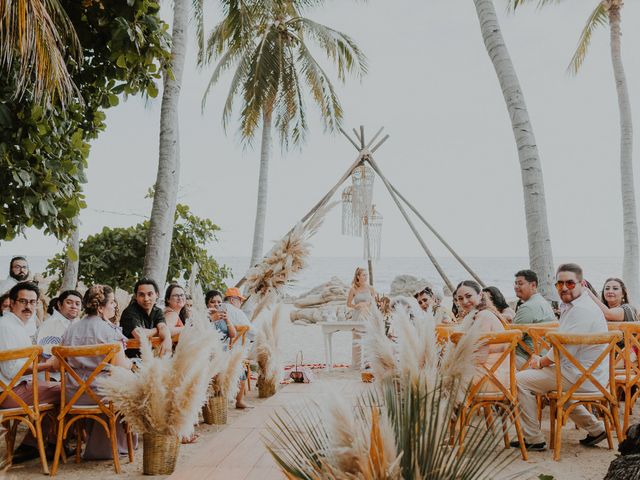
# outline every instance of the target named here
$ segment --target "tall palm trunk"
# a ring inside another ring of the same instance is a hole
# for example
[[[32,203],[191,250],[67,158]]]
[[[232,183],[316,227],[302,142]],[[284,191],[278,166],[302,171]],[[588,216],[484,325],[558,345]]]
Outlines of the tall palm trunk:
[[[501,32],[492,0],[474,0],[475,5],[485,46],[496,72],[508,110],[517,147],[524,193],[524,203],[530,262],[530,266],[538,275],[540,292],[548,299],[556,298],[556,293],[553,287],[554,271],[551,244],[548,226],[542,169],[535,139],[521,87]]]
[[[72,233],[67,242],[67,251],[64,266],[63,276],[60,291],[76,289],[78,281],[79,265],[79,213],[73,220],[75,228]],[[70,249],[74,253],[72,254],[68,253]]]
[[[159,162],[145,256],[143,275],[157,281],[161,287],[165,283],[168,269],[179,180],[180,166],[179,137],[179,100],[186,53],[189,4],[189,0],[174,0],[174,9],[172,33],[171,74],[165,71],[163,77],[164,83],[160,122],[159,151]]]
[[[271,147],[272,125],[272,113],[265,111],[263,114],[263,127],[261,143],[261,150],[259,180],[255,222],[250,267],[256,265],[261,259],[263,255],[264,235],[267,207],[268,185],[268,173]]]
[[[620,128],[620,162],[623,217],[624,246],[623,267],[623,279],[627,287],[630,298],[636,301],[640,299],[640,280],[638,232],[632,158],[633,138],[633,130],[631,108],[625,72],[623,66],[621,52],[621,27],[620,2],[612,2],[608,12],[610,28],[610,38],[611,56],[619,106]]]

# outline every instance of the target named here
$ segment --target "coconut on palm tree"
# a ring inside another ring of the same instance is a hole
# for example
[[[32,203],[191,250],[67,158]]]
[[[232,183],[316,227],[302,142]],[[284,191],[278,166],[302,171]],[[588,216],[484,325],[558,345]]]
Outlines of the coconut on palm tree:
[[[572,73],[577,74],[583,63],[587,53],[594,30],[598,27],[609,23],[610,31],[610,43],[611,57],[618,101],[620,129],[620,163],[623,216],[624,252],[623,257],[623,278],[628,288],[629,296],[637,301],[640,297],[640,254],[632,158],[633,140],[633,130],[631,108],[626,77],[622,61],[621,48],[621,12],[624,0],[600,0],[590,15],[582,32],[575,52],[570,62],[569,69]],[[510,0],[510,6],[514,9],[525,3],[530,3],[534,0]],[[559,0],[536,0],[539,7]]]
[[[203,100],[203,106],[207,96],[222,74],[231,68],[235,69],[223,112],[223,125],[227,127],[234,109],[234,100],[240,100],[240,132],[246,142],[251,143],[259,127],[262,129],[259,184],[251,263],[252,267],[261,259],[263,251],[268,185],[268,171],[273,130],[277,131],[283,148],[303,142],[308,128],[305,104],[305,91],[309,92],[314,102],[319,108],[325,129],[332,130],[339,126],[342,118],[342,109],[331,79],[311,52],[314,47],[325,54],[336,67],[338,79],[344,82],[349,72],[361,78],[366,72],[366,58],[354,41],[346,35],[303,16],[304,11],[311,6],[322,4],[322,0],[279,0],[267,1],[253,0],[242,2],[224,0],[225,17],[210,33],[205,49],[200,52],[199,61],[204,65],[217,61]]]
[[[19,99],[27,90],[31,89],[36,103],[46,106],[58,101],[64,104],[70,102],[78,93],[67,67],[67,60],[71,59],[78,63],[82,62],[82,50],[72,22],[58,0],[1,0],[0,5],[0,70],[5,75],[12,74],[14,64],[17,64],[16,90],[14,95]]]
[[[526,224],[529,252],[530,266],[540,277],[539,291],[548,299],[555,299],[553,259],[547,217],[545,194],[542,167],[532,125],[528,113],[523,92],[500,29],[493,0],[474,0],[481,31],[485,46],[496,72],[509,115],[518,153],[523,187]]]

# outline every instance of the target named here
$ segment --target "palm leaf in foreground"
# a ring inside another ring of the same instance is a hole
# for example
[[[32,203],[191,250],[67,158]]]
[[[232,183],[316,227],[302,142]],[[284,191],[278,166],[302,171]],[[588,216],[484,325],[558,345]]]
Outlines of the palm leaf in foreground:
[[[428,379],[424,376],[417,384],[409,377],[383,380],[377,389],[373,389],[361,395],[352,407],[348,400],[335,395],[329,396],[327,405],[308,404],[299,413],[285,409],[274,416],[267,428],[266,441],[268,450],[288,478],[313,480],[358,478],[374,480],[409,479],[500,479],[501,471],[517,457],[517,451],[502,449],[502,433],[496,422],[489,428],[483,424],[470,427],[466,436],[463,449],[451,443],[451,419],[455,417],[459,384],[445,388],[440,380]]]

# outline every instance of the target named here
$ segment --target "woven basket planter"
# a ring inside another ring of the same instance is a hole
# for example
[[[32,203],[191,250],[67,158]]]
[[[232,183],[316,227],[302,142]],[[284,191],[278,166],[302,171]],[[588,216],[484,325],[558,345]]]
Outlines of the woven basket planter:
[[[276,392],[276,384],[273,382],[266,382],[262,376],[259,376],[257,383],[258,393],[258,398],[267,398],[273,396]]]
[[[225,396],[210,396],[204,406],[202,411],[204,422],[210,425],[223,425],[227,423],[228,403]]]
[[[143,473],[146,475],[169,475],[174,472],[178,455],[180,443],[179,436],[147,433],[143,434]]]

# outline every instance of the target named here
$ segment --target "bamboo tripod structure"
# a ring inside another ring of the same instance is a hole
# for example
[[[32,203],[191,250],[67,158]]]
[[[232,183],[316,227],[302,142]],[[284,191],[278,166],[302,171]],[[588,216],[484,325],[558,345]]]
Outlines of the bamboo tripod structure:
[[[365,141],[364,125],[358,129],[353,129],[356,141],[341,127],[340,131],[359,153],[356,159],[333,187],[329,191],[299,222],[304,222],[314,215],[316,211],[328,203],[335,193],[352,174],[355,169],[367,162],[381,180],[422,248],[449,290],[453,292],[455,287],[452,283],[418,231],[416,227],[406,211],[405,206],[414,213],[419,220],[424,224],[461,265],[481,286],[485,287],[484,283],[480,278],[413,205],[393,186],[382,172],[379,166],[372,156],[389,137],[388,133],[373,145],[385,128],[380,128],[368,142]],[[373,268],[372,261],[368,259],[368,264],[370,283],[373,284]],[[245,276],[237,283],[236,287],[240,287],[246,280]],[[285,236],[289,235],[294,230],[292,228]]]

